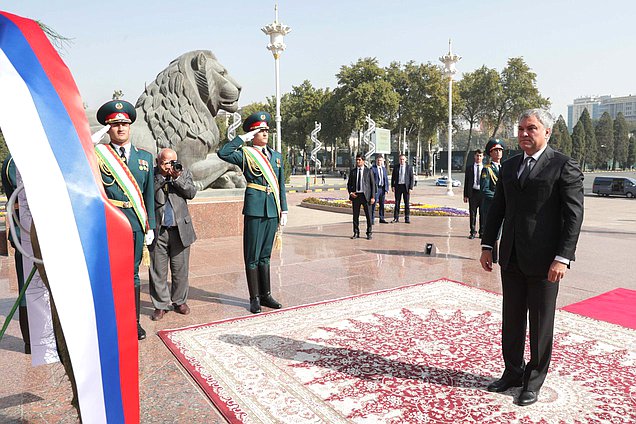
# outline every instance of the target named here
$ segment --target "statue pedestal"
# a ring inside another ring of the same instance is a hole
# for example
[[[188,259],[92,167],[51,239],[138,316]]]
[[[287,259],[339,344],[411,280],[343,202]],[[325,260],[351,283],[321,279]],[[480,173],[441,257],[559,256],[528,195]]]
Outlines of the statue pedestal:
[[[193,200],[188,202],[188,206],[192,219],[197,238],[202,239],[214,238],[241,235],[243,232],[243,217],[242,213],[243,205],[244,189],[233,189],[227,190],[219,189],[200,191]]]

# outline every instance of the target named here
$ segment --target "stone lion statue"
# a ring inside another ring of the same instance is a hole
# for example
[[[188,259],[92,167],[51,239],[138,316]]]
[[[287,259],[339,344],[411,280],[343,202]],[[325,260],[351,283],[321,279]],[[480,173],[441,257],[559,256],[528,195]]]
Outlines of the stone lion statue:
[[[183,54],[171,62],[144,91],[136,103],[137,120],[131,127],[131,143],[150,152],[155,156],[161,148],[169,147],[176,151],[181,162],[192,171],[195,184],[199,190],[210,188],[238,188],[245,187],[245,180],[239,167],[220,160],[216,154],[220,140],[220,134],[214,118],[220,109],[231,113],[237,110],[241,87],[218,61],[212,51],[198,50]],[[94,122],[94,115],[89,117]]]

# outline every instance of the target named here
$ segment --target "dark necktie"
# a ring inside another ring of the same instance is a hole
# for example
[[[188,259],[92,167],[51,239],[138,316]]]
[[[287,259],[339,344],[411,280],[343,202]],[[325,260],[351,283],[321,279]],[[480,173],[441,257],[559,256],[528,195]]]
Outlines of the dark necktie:
[[[524,167],[522,172],[520,176],[519,177],[520,187],[524,187],[526,181],[531,170],[534,159],[534,158],[530,156],[524,159]]]
[[[358,179],[357,188],[357,192],[362,192],[362,168],[358,168],[358,176],[357,181]]]
[[[119,148],[120,152],[120,156],[125,164],[126,163],[127,163],[125,148],[126,147],[120,146]]]
[[[269,155],[266,147],[263,147],[262,150],[264,156],[269,159]]]

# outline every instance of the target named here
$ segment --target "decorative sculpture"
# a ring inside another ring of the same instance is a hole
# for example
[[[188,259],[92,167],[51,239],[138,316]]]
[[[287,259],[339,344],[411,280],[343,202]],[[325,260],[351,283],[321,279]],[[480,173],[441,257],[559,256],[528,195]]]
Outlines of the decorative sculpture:
[[[375,131],[376,127],[375,120],[371,119],[370,115],[365,116],[365,120],[369,126],[363,133],[363,142],[369,145],[369,149],[365,155],[365,160],[368,161],[371,156],[375,153],[376,149],[375,141],[369,136]]]
[[[317,134],[321,129],[321,123],[315,122],[315,129],[311,131],[310,137],[316,146],[311,150],[310,155],[311,160],[314,161],[316,171],[321,169],[321,161],[317,157],[317,152],[321,149],[322,143],[317,139]]]
[[[239,112],[234,112],[232,116],[233,118],[233,122],[229,126],[227,130],[227,139],[230,140],[234,139],[236,136],[236,129],[240,127],[242,122],[241,116]]]
[[[169,147],[176,151],[181,162],[191,170],[195,184],[198,190],[209,188],[238,188],[245,187],[245,180],[239,167],[220,160],[216,154],[220,141],[220,131],[214,119],[220,109],[233,113],[237,111],[241,87],[218,61],[212,51],[198,50],[183,54],[171,62],[144,91],[136,102],[137,120],[131,127],[131,140],[134,145],[149,151],[155,156],[161,148]],[[89,113],[89,120],[95,124],[94,113]]]

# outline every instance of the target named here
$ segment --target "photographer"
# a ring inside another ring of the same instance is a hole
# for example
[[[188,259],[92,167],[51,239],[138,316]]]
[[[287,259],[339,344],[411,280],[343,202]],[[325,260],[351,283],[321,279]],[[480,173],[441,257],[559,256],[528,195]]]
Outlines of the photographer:
[[[195,234],[187,204],[187,200],[191,200],[196,194],[191,172],[183,167],[177,159],[177,153],[173,150],[165,147],[157,157],[157,166],[155,170],[155,213],[157,225],[154,242],[149,248],[151,260],[151,265],[149,270],[150,278],[150,295],[155,309],[151,318],[154,321],[160,320],[171,309],[178,313],[185,315],[190,314],[190,309],[186,302],[188,295],[189,285],[188,278],[190,245],[197,239]],[[170,290],[168,286],[168,266],[170,267],[172,284]]]

